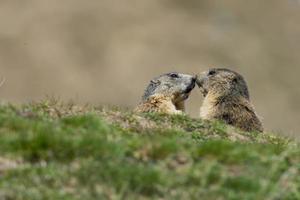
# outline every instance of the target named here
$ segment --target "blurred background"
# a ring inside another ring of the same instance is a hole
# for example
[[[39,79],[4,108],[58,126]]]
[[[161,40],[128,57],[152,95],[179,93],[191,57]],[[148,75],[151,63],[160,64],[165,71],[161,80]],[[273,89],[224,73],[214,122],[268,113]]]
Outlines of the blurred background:
[[[244,75],[250,87],[250,95],[258,113],[262,118],[267,130],[300,137],[300,81],[299,77],[300,69],[300,0],[270,0],[266,1],[256,0],[247,1],[233,0],[124,0],[91,0],[87,1],[71,0],[1,0],[0,5],[0,77],[6,77],[6,82],[0,89],[0,100],[6,102],[20,103],[43,99],[47,95],[59,97],[65,100],[72,100],[79,103],[104,104],[124,106],[132,108],[139,102],[143,92],[150,79],[162,73],[173,71],[194,74],[212,67],[228,67]],[[187,103],[187,113],[197,118],[202,99],[200,92],[196,88]]]

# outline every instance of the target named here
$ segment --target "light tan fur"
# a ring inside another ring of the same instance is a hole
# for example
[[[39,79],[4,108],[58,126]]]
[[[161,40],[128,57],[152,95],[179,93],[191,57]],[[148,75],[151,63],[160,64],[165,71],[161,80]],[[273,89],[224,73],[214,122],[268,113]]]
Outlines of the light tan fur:
[[[176,108],[175,104],[173,102],[173,97],[171,96],[166,96],[161,94],[157,94],[152,96],[146,101],[139,105],[137,107],[135,110],[137,112],[154,112],[172,114],[182,114],[184,110],[179,110],[185,108]]]
[[[212,114],[217,112],[217,110],[215,106],[214,106],[216,103],[216,99],[213,94],[208,94],[204,100],[200,109],[200,117],[203,119],[207,120],[211,120],[214,116],[214,114]]]

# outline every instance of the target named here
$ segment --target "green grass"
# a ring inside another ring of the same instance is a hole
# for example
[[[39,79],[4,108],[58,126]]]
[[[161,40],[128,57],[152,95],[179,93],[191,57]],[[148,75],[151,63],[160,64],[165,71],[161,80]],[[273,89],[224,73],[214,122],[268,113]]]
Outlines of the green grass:
[[[0,199],[8,200],[23,199],[33,200],[48,199],[190,199],[212,200],[217,199],[232,200],[236,199],[263,200],[273,199],[292,200],[300,199],[300,151],[299,144],[293,140],[266,133],[246,133],[227,126],[219,122],[206,122],[184,116],[172,116],[161,114],[136,114],[127,110],[98,108],[65,104],[53,100],[21,106],[0,105]]]

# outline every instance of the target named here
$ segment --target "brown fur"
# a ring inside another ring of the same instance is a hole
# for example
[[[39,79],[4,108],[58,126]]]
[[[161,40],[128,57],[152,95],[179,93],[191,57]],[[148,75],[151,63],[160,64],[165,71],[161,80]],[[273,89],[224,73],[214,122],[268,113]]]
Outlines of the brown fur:
[[[229,124],[237,127],[245,131],[252,131],[263,132],[263,127],[261,122],[257,116],[255,112],[254,108],[250,101],[247,85],[242,76],[237,73],[230,70],[224,69],[210,69],[217,72],[210,76],[209,71],[205,72],[200,75],[197,81],[198,86],[200,87],[205,97],[203,104],[200,110],[200,117],[207,120],[215,120],[213,119],[221,120]]]
[[[167,96],[159,94],[158,95],[154,95],[144,102],[138,105],[136,109],[134,110],[137,112],[155,112],[171,114],[182,114],[184,110],[181,110],[185,107],[177,108],[173,102],[172,97],[173,96]]]

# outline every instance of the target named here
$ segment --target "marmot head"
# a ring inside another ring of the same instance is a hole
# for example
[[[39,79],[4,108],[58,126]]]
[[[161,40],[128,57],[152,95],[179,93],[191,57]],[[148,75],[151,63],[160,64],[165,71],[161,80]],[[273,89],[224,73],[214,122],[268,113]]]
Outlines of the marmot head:
[[[206,71],[204,72],[199,75],[196,82],[204,96],[205,97],[208,93],[212,93],[220,97],[233,96],[241,96],[247,99],[249,99],[249,94],[247,85],[243,77],[239,74],[238,73],[228,69],[222,68],[213,68]]]
[[[170,73],[164,74],[151,80],[143,96],[143,101],[145,101],[150,97],[157,94],[162,95],[171,96],[174,103],[178,102],[183,101],[188,98],[190,93],[195,86],[196,78],[197,77],[185,74],[181,74],[176,72],[172,72]]]

